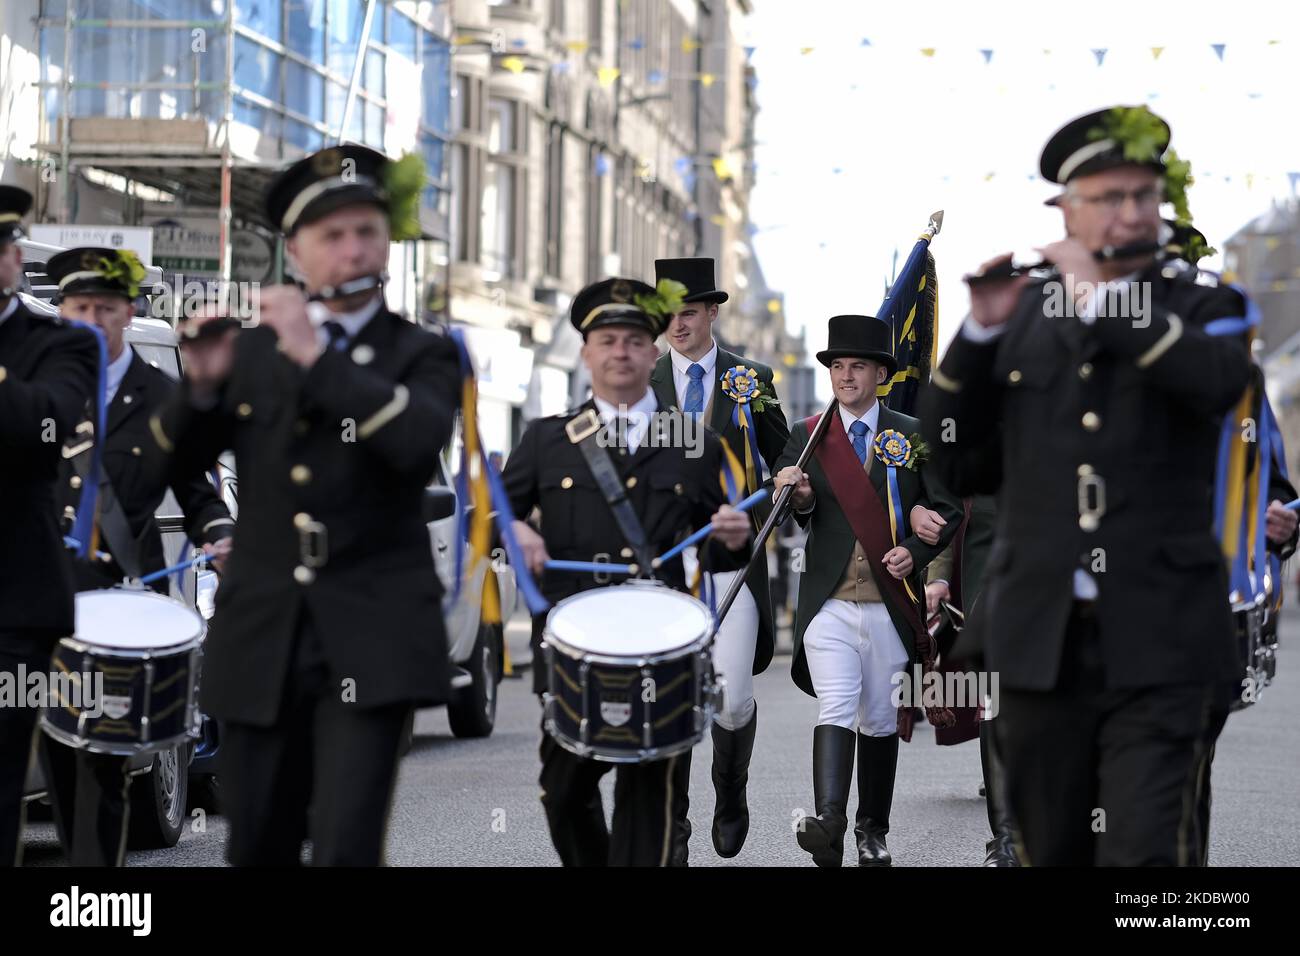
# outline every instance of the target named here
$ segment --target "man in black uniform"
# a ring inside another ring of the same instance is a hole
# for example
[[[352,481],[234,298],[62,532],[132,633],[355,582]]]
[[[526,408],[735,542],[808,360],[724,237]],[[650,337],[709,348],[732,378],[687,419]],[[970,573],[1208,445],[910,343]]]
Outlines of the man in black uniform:
[[[1039,167],[1045,179],[1065,186],[1058,200],[1068,237],[1041,250],[1059,272],[1047,280],[1022,277],[971,284],[972,311],[932,379],[922,418],[942,476],[958,494],[1000,493],[996,537],[972,627],[981,629],[990,669],[1000,672],[999,752],[1005,760],[1008,797],[1029,864],[1175,865],[1195,862],[1195,785],[1214,686],[1235,675],[1224,563],[1213,530],[1213,477],[1221,422],[1248,384],[1251,361],[1239,336],[1207,334],[1207,322],[1245,314],[1240,294],[1181,271],[1164,269],[1157,258],[1160,202],[1168,198],[1184,220],[1187,166],[1168,154],[1169,126],[1144,108],[1118,108],[1082,116],[1057,132],[1044,149]],[[1003,256],[984,265],[987,274],[1008,264]]]
[[[16,682],[18,671],[49,673],[52,646],[74,628],[73,573],[57,520],[55,493],[62,443],[72,433],[96,387],[99,351],[92,332],[30,313],[15,294],[22,278],[22,254],[16,240],[21,234],[20,221],[32,205],[29,192],[4,185],[0,189],[0,676]],[[0,707],[0,867],[17,863],[22,817],[22,795],[39,711],[29,706]]]
[[[140,266],[131,253],[105,248],[73,248],[50,258],[45,270],[59,286],[61,316],[94,325],[104,333],[108,358],[106,382],[107,428],[103,441],[103,464],[98,503],[98,555],[74,562],[77,591],[113,586],[127,577],[137,578],[165,566],[165,557],[155,512],[166,491],[165,457],[150,437],[149,419],[176,391],[176,383],[138,355],[124,339],[139,289],[129,270]],[[129,758],[74,750],[44,735],[41,744],[42,766],[53,791],[56,825],[71,865],[115,866],[122,863],[128,829]],[[234,522],[207,477],[201,473],[170,485],[184,513],[189,539],[204,546],[218,572],[224,566]],[[70,532],[93,461],[95,404],[92,400],[75,436],[64,447],[59,487],[65,531]],[[160,593],[167,593],[168,581],[162,578],[152,584]]]
[[[346,145],[317,152],[285,170],[268,187],[268,213],[288,237],[286,247],[307,290],[323,300],[312,304],[296,286],[261,289],[256,327],[202,334],[214,315],[192,321],[184,346],[188,372],[179,397],[151,422],[154,438],[184,474],[210,466],[222,450],[233,448],[240,474],[240,521],[205,652],[202,699],[206,711],[224,721],[220,768],[231,827],[228,857],[233,864],[296,865],[306,836],[311,835],[314,865],[374,865],[380,862],[403,729],[411,708],[444,702],[449,694],[449,670],[438,583],[422,512],[423,491],[451,434],[461,388],[457,354],[449,338],[419,328],[386,308],[378,280],[360,292],[352,282],[384,273],[391,237],[406,234],[412,223],[394,217],[413,198],[396,190],[387,157],[365,147]]]
[[[650,389],[650,374],[658,355],[654,343],[672,310],[649,311],[634,300],[655,297],[655,289],[634,279],[607,279],[584,288],[573,300],[570,319],[584,337],[583,358],[591,373],[594,397],[577,410],[531,423],[508,460],[503,477],[514,515],[523,520],[540,508],[541,534],[521,519],[513,527],[530,568],[540,575],[547,559],[593,561],[600,555],[628,562],[633,553],[580,448],[567,436],[566,423],[595,415],[609,427],[617,447],[595,451],[611,455],[651,552],[661,554],[695,528],[713,522],[714,536],[699,550],[705,571],[742,570],[748,556],[749,518],[725,504],[719,477],[723,454],[720,441],[711,431],[696,432],[702,443],[696,455],[683,441],[670,446],[654,440],[650,416],[669,410]],[[598,783],[615,764],[577,757],[544,733],[541,745],[543,803],[554,844],[564,865],[668,865],[672,840],[672,778],[678,758],[618,766],[613,833],[607,831]],[[545,572],[540,587],[552,603],[603,584],[590,574]],[[545,615],[533,619],[534,688],[540,695],[547,687],[540,646]],[[676,590],[688,590],[680,556],[659,568],[656,575]]]

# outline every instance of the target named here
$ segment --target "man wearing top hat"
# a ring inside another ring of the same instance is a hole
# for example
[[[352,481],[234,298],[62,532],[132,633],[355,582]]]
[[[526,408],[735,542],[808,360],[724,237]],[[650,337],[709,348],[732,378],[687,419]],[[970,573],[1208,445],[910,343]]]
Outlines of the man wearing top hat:
[[[0,186],[0,677],[15,682],[19,671],[48,673],[54,644],[74,629],[73,571],[58,523],[55,502],[62,443],[75,428],[96,387],[99,353],[93,333],[62,321],[32,314],[16,295],[23,277],[20,222],[32,206],[31,194],[14,186]],[[39,709],[25,706],[0,707],[0,867],[19,863],[22,797]]]
[[[87,402],[85,416],[63,449],[58,504],[65,533],[69,533],[81,502],[83,484],[93,466],[96,440],[102,445],[102,471],[98,488],[96,553],[74,563],[77,591],[108,587],[159,569],[166,563],[155,512],[169,485],[164,456],[156,447],[149,430],[149,417],[175,393],[177,383],[135,353],[125,339],[144,269],[132,251],[81,246],[58,253],[49,260],[44,270],[57,285],[60,314],[65,319],[81,321],[98,328],[104,335],[107,355],[105,390],[106,433],[95,435],[96,401]],[[115,866],[123,862],[127,836],[129,779],[127,757],[74,750],[44,735],[41,742],[41,761],[52,791],[56,826],[70,865]],[[169,482],[183,513],[188,540],[202,546],[219,572],[229,554],[233,520],[205,474],[199,473]],[[167,594],[166,578],[152,585]]]
[[[412,708],[446,701],[449,679],[441,596],[422,512],[423,491],[451,434],[462,388],[456,349],[446,336],[420,328],[386,308],[381,285],[391,240],[420,234],[414,214],[425,175],[366,147],[346,145],[320,151],[288,167],[267,188],[267,213],[283,232],[289,259],[303,285],[261,289],[254,327],[221,330],[221,316],[189,317],[183,344],[188,372],[179,397],[151,420],[152,435],[182,471],[209,466],[225,449],[233,449],[240,472],[240,520],[205,650],[202,704],[224,723],[220,768],[231,827],[228,857],[234,864],[297,865],[304,838],[311,837],[313,865],[374,865],[382,861],[388,811],[405,723]]]
[[[720,305],[728,300],[728,293],[715,288],[713,258],[656,259],[656,281],[675,280],[687,287],[682,307],[673,315],[664,334],[669,350],[657,361],[650,381],[661,403],[698,417],[718,433],[741,462],[748,458],[756,483],[762,482],[764,465],[770,472],[788,437],[788,425],[776,397],[772,368],[722,348],[712,336]],[[718,631],[713,650],[715,666],[726,678],[723,707],[712,723],[713,760],[712,775],[716,798],[711,837],[717,854],[727,859],[740,853],[750,823],[745,791],[758,720],[752,678],[767,668],[774,651],[774,630],[767,562],[761,558],[750,565],[744,585]],[[691,828],[687,815],[689,804],[690,754],[677,766],[676,838],[674,864],[686,865]],[[754,434],[746,435],[749,423],[736,398],[747,399],[734,385],[735,375],[756,376],[758,391],[770,401],[747,401]],[[737,572],[713,575],[715,593],[725,595]],[[758,527],[768,515],[768,506],[754,509],[752,520]]]
[[[1249,382],[1252,367],[1237,320],[1247,312],[1243,295],[1205,273],[1160,259],[1162,201],[1171,202],[1180,221],[1191,220],[1186,207],[1187,166],[1169,150],[1170,127],[1144,107],[1118,107],[1081,116],[1052,135],[1039,159],[1042,177],[1063,187],[1053,202],[1062,211],[1066,236],[1040,250],[1057,271],[1047,278],[1017,277],[972,284],[970,316],[951,345],[923,399],[923,418],[941,477],[959,494],[998,493],[1001,504],[980,602],[966,628],[981,636],[989,668],[1000,673],[1001,707],[995,726],[1022,857],[1033,865],[1175,865],[1196,862],[1195,796],[1214,688],[1236,676],[1224,562],[1214,531],[1214,478],[1221,423]],[[985,265],[985,273],[1006,262],[1003,256]]]
[[[841,866],[855,749],[858,767],[858,809],[855,828],[859,866],[888,866],[893,862],[887,843],[900,735],[911,737],[911,708],[895,705],[896,674],[909,679],[913,663],[931,670],[936,653],[924,622],[922,571],[946,546],[963,518],[961,502],[936,485],[928,471],[917,420],[885,407],[877,399],[877,388],[889,380],[897,368],[889,324],[870,316],[843,315],[830,318],[827,348],[816,355],[828,371],[838,407],[802,473],[795,465],[819,419],[796,422],[777,465],[776,486],[793,485],[792,504],[797,522],[809,529],[806,569],[800,579],[792,676],[798,688],[819,699],[819,714],[813,737],[813,769],[816,815],[805,816],[797,832],[798,842],[820,868]],[[934,510],[944,523],[932,544],[913,531],[913,509]],[[951,724],[953,714],[944,706],[927,707],[927,715],[935,725]]]
[[[551,603],[608,583],[589,573],[545,570],[546,560],[632,560],[635,555],[577,437],[598,419],[610,438],[591,450],[610,457],[636,521],[641,524],[649,553],[660,555],[693,530],[712,523],[713,533],[699,549],[705,571],[739,570],[748,558],[749,519],[725,503],[719,474],[724,462],[721,442],[709,429],[701,430],[698,448],[657,440],[651,425],[671,408],[650,387],[650,373],[658,354],[654,343],[673,311],[645,282],[620,278],[602,280],[579,291],[571,306],[571,321],[583,337],[582,358],[591,375],[593,397],[575,410],[531,422],[508,460],[502,477],[515,517],[514,530],[531,570],[540,575],[541,591]],[[681,755],[655,761],[618,765],[612,833],[607,829],[598,783],[616,765],[575,755],[544,733],[541,746],[542,800],[554,845],[565,866],[639,865],[664,867],[671,862],[674,786]],[[657,578],[678,591],[690,591],[680,555],[656,569]],[[545,614],[533,619],[534,658],[540,661]],[[534,666],[534,690],[540,694],[547,689],[545,668]],[[540,532],[527,522],[534,510],[540,514]]]

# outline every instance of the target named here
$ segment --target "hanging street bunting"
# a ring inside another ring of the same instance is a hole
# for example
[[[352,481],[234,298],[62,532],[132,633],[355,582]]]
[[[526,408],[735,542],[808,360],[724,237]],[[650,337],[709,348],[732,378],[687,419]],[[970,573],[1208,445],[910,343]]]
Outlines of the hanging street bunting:
[[[1226,44],[1220,43],[1210,44],[1220,62],[1222,62]]]
[[[1108,51],[1108,48],[1101,48],[1097,49],[1093,49],[1092,51],[1097,60],[1097,65],[1100,67],[1103,63],[1105,56]]]

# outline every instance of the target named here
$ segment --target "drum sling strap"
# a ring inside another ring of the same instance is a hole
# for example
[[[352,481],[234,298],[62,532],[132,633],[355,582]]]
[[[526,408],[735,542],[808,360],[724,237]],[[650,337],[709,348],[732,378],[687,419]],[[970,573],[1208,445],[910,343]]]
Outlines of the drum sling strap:
[[[653,556],[650,551],[643,528],[625,493],[624,484],[614,463],[600,443],[602,424],[594,409],[587,409],[566,424],[565,429],[569,439],[581,452],[625,539],[634,552],[641,574],[650,574]]]
[[[99,477],[98,524],[107,544],[107,549],[120,569],[130,578],[139,578],[142,574],[139,555],[139,540],[132,533],[124,513],[113,491],[112,483],[101,463],[101,473]],[[75,473],[85,482],[89,473],[93,457],[87,449],[72,458]]]

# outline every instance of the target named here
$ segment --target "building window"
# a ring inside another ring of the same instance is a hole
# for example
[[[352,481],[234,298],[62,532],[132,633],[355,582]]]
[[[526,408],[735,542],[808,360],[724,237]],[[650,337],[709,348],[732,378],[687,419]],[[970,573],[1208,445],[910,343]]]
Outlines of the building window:
[[[545,259],[544,270],[547,276],[558,278],[563,276],[563,247],[564,175],[564,132],[561,124],[553,123],[548,126],[545,219]]]
[[[598,55],[602,52],[603,26],[603,12],[604,0],[588,0],[588,39],[589,49]]]
[[[594,282],[600,280],[603,267],[601,259],[602,247],[602,226],[604,187],[611,164],[608,157],[602,157],[600,148],[593,143],[589,148],[586,205],[586,283]]]
[[[521,278],[523,273],[521,213],[524,208],[524,178],[527,168],[526,118],[517,101],[500,98],[491,98],[488,110],[488,154],[484,166],[483,191],[480,222],[482,264],[489,270],[509,278]]]

